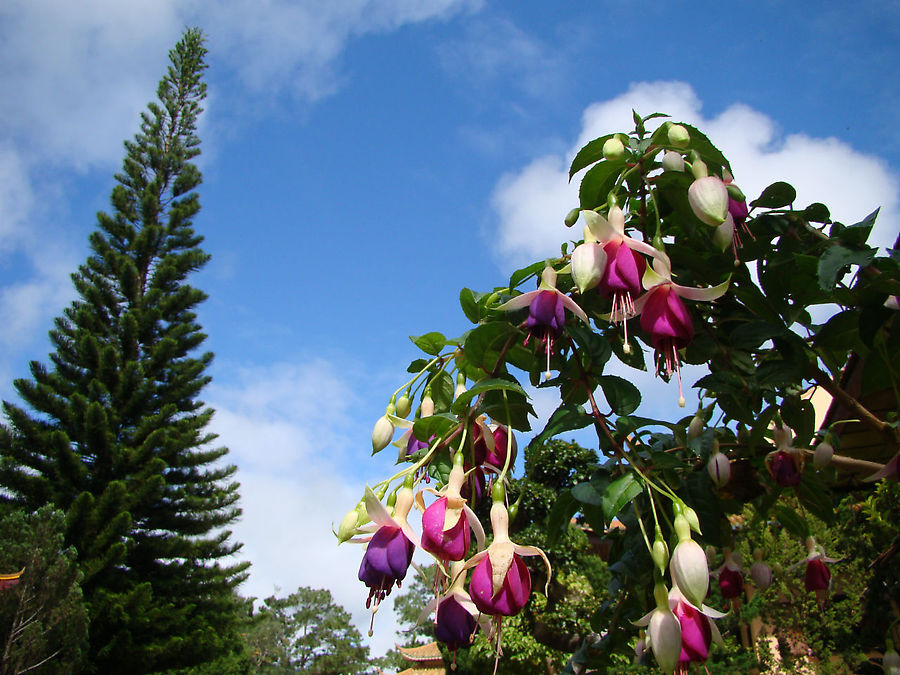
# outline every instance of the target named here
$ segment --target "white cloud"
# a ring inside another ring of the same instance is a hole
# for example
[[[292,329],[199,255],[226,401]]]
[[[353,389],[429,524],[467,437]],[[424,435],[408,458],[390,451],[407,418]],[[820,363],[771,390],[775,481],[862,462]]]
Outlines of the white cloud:
[[[716,117],[705,119],[701,113],[702,104],[690,86],[680,82],[635,83],[623,94],[613,99],[592,104],[584,111],[581,133],[566,156],[550,155],[539,157],[520,170],[503,176],[494,190],[492,202],[499,219],[499,253],[508,267],[543,256],[555,255],[560,242],[571,236],[562,225],[563,216],[577,203],[578,176],[569,186],[567,180],[568,167],[577,150],[590,140],[603,134],[632,128],[632,108],[644,115],[654,112],[666,112],[703,130],[731,161],[737,182],[748,196],[758,195],[764,187],[777,180],[789,181],[798,191],[797,203],[802,206],[818,201],[828,205],[834,219],[849,224],[862,219],[878,206],[882,208],[871,242],[882,246],[892,244],[900,225],[898,210],[898,179],[881,159],[858,152],[836,138],[813,138],[803,134],[792,134],[782,139],[775,122],[764,114],[741,104],[735,104]]]
[[[373,462],[358,461],[369,454],[357,442],[367,438],[366,423],[354,420],[352,413],[359,403],[351,385],[331,363],[320,359],[302,363],[282,363],[266,367],[238,368],[231,384],[212,383],[207,393],[210,404],[216,411],[211,428],[231,450],[227,460],[237,465],[243,515],[234,528],[234,540],[245,543],[240,558],[251,561],[250,577],[240,590],[243,595],[261,598],[292,593],[299,585],[330,589],[336,601],[352,614],[355,623],[365,638],[371,616],[364,605],[368,589],[356,578],[363,549],[350,543],[338,546],[331,530],[362,495],[361,464],[369,471],[378,469]],[[392,647],[396,625],[390,601],[377,612],[375,637],[368,639],[374,654],[380,654]]]

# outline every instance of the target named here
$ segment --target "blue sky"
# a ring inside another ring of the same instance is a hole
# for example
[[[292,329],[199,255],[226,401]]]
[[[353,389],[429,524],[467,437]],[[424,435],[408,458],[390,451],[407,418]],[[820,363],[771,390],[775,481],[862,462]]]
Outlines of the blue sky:
[[[166,65],[166,54],[186,24],[208,32],[209,96],[202,124],[204,181],[197,227],[213,260],[192,282],[211,295],[199,314],[216,357],[205,400],[217,410],[214,427],[239,467],[245,517],[235,530],[255,568],[244,592],[259,596],[304,585],[329,587],[362,624],[365,590],[355,578],[360,550],[334,546],[329,527],[357,500],[364,480],[378,480],[387,464],[368,463],[369,432],[415,352],[406,336],[436,330],[455,336],[467,328],[456,302],[460,286],[484,290],[502,282],[514,267],[553,253],[567,234],[560,221],[576,201],[565,171],[577,147],[597,135],[630,128],[630,112],[664,111],[705,129],[731,159],[737,182],[750,196],[777,179],[796,184],[801,202],[825,201],[837,219],[853,223],[880,205],[884,208],[875,236],[881,245],[893,241],[900,222],[896,70],[900,64],[900,6],[895,2],[636,3],[579,0],[565,3],[463,0],[198,0],[189,4],[168,0],[84,0],[7,0],[0,9],[0,391],[7,400],[30,359],[46,360],[50,323],[73,298],[68,275],[84,260],[97,209],[106,209],[123,148]],[[649,377],[640,380],[649,413],[676,415],[673,389]],[[380,651],[392,640],[389,612],[381,612],[373,645]],[[546,414],[555,406],[546,396],[535,403]]]

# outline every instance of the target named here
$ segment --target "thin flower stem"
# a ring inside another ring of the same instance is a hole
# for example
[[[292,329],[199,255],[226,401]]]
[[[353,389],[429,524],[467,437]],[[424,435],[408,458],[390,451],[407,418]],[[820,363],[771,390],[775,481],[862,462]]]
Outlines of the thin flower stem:
[[[648,537],[645,527],[642,520],[642,515],[638,506],[636,500],[632,500],[632,505],[636,515],[637,519],[641,532],[649,553],[650,553],[652,557],[653,549]]]
[[[510,450],[511,446],[511,439],[512,435],[511,420],[508,403],[507,390],[503,388],[502,393],[503,393],[504,409],[507,421],[506,438],[506,454],[504,460],[504,465],[500,474],[497,480],[502,484],[508,471],[511,459],[511,454]]]
[[[439,355],[436,356],[423,367],[412,379],[408,381],[396,390],[395,391],[392,396],[394,397],[409,388],[433,365],[439,361],[444,361],[444,366],[441,368],[445,367],[446,361],[449,357],[449,355],[443,356]]]

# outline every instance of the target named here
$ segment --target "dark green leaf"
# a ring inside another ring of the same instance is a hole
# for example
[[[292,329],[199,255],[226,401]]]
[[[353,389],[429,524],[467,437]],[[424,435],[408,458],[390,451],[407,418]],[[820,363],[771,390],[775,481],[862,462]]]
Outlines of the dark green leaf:
[[[455,385],[450,375],[445,371],[441,371],[431,377],[429,381],[433,401],[437,412],[445,412],[449,410],[453,401],[453,397],[455,390]]]
[[[504,390],[516,392],[524,396],[527,394],[517,382],[510,380],[495,378],[478,381],[474,386],[463,393],[454,401],[451,409],[454,414],[461,415],[465,413],[470,401],[481,394],[489,391]]]
[[[503,424],[509,425],[513,428],[520,431],[530,431],[529,415],[536,415],[525,394],[512,390],[506,390],[506,397],[504,398],[504,391],[494,389],[486,391],[482,402],[475,410],[475,414],[487,414],[493,421]]]
[[[628,338],[629,352],[626,354],[624,350],[624,342],[616,338],[610,341],[613,351],[621,362],[631,367],[639,370],[646,371],[646,364],[643,349],[640,342],[633,335]]]
[[[606,522],[610,523],[614,517],[642,491],[643,487],[641,483],[635,479],[633,474],[629,472],[612,482],[606,490],[603,496],[602,505],[601,505]]]
[[[635,385],[621,377],[609,375],[600,376],[600,385],[611,408],[618,415],[630,415],[639,407],[641,400],[641,394]]]
[[[603,159],[603,154],[602,149],[605,142],[614,136],[614,134],[607,134],[591,141],[579,150],[572,162],[569,171],[569,180],[580,170],[590,165]]]
[[[530,277],[539,275],[545,267],[545,261],[538,261],[524,268],[518,269],[511,275],[508,288],[513,289],[519,286],[524,281]]]
[[[574,497],[571,490],[567,489],[559,493],[554,501],[547,518],[547,529],[548,545],[552,547],[559,542],[563,533],[565,533],[572,517],[578,511],[578,502]]]
[[[496,367],[500,351],[507,340],[518,329],[504,321],[497,321],[480,325],[474,328],[468,335],[463,346],[463,350],[466,358],[471,365],[482,369],[486,373],[492,373]]]
[[[834,350],[849,350],[856,344],[859,327],[859,314],[852,310],[845,310],[831,317],[817,332],[815,338],[815,345]]]
[[[767,340],[784,334],[787,330],[783,324],[774,323],[763,321],[753,321],[751,322],[742,324],[735,329],[731,334],[731,342],[735,347],[743,349],[752,349],[758,347]]]
[[[529,447],[540,445],[561,433],[586,427],[592,423],[592,419],[580,405],[563,404],[553,413],[542,431],[529,443]]]
[[[572,488],[572,494],[575,499],[582,503],[597,506],[602,506],[604,495],[609,484],[609,479],[597,481],[593,480],[580,483],[576,485]]]
[[[751,202],[750,206],[754,207],[775,208],[782,208],[788,206],[793,203],[796,198],[796,190],[788,183],[779,181],[765,188],[759,198]]]
[[[612,349],[609,343],[585,324],[568,324],[566,330],[576,343],[591,358],[589,363],[582,363],[587,371],[596,374],[600,374],[605,364],[609,359],[612,353]]]
[[[585,174],[580,185],[579,194],[580,205],[584,209],[594,209],[607,201],[608,194],[614,186],[619,175],[625,168],[625,158],[615,161],[603,161],[590,168]]]
[[[813,203],[806,208],[803,213],[804,217],[810,222],[827,223],[830,218],[830,211],[823,203]]]
[[[839,239],[842,243],[854,248],[858,248],[864,246],[874,225],[880,209],[874,211],[861,221],[848,227],[844,226],[839,223],[834,223],[830,231],[830,235]]]
[[[463,288],[460,293],[460,304],[465,315],[472,323],[478,323],[481,317],[478,304],[475,298],[474,292],[468,288]]]
[[[446,413],[442,413],[427,417],[421,418],[415,421],[413,428],[413,433],[415,437],[421,441],[427,442],[432,436],[439,437],[445,434],[460,423],[457,417]]]
[[[410,336],[410,340],[423,351],[436,357],[447,343],[445,336],[437,332],[431,332],[424,335],[418,336]]]
[[[863,267],[871,263],[876,253],[876,249],[852,250],[840,245],[833,245],[822,254],[818,264],[818,277],[819,285],[822,290],[829,291],[833,290],[843,268],[850,265],[857,265]]]

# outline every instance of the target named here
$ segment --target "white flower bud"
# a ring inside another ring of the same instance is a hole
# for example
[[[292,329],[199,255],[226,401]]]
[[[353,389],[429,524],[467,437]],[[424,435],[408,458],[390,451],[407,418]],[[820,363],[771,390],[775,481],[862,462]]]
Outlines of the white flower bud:
[[[702,415],[698,412],[691,420],[687,432],[688,438],[692,440],[697,438],[702,434],[705,424]]]
[[[714,485],[718,488],[722,488],[730,481],[731,471],[730,461],[722,452],[713,452],[710,456],[707,466],[707,470]]]
[[[716,227],[722,224],[728,215],[728,192],[723,182],[715,176],[708,176],[695,180],[691,185],[688,192],[689,203],[695,215],[705,224]]]
[[[372,434],[372,441],[373,453],[377,453],[386,447],[392,440],[394,432],[394,427],[386,415],[382,415],[378,420],[374,426]]]
[[[814,456],[813,460],[816,467],[821,469],[826,467],[831,463],[834,453],[834,449],[832,445],[826,441],[822,441],[816,448],[814,452]]]
[[[677,147],[684,148],[690,144],[690,136],[688,130],[683,125],[677,124],[671,124],[668,129],[668,137],[669,143]]]
[[[356,534],[357,528],[357,522],[358,514],[356,509],[353,509],[346,514],[339,525],[337,536],[339,543],[342,543],[350,539]]]
[[[606,141],[605,142],[602,148],[602,154],[606,160],[615,160],[620,159],[623,157],[625,149],[621,140],[614,136]]]
[[[604,273],[607,260],[607,256],[602,246],[598,243],[582,243],[576,247],[571,256],[571,271],[572,277],[580,292],[584,293],[598,284]]]
[[[666,171],[684,172],[685,164],[683,156],[679,153],[675,151],[670,150],[665,152],[662,161],[662,166],[665,172]]]
[[[411,403],[407,395],[403,394],[397,401],[396,406],[396,415],[402,418],[406,418],[409,414],[411,410]]]

